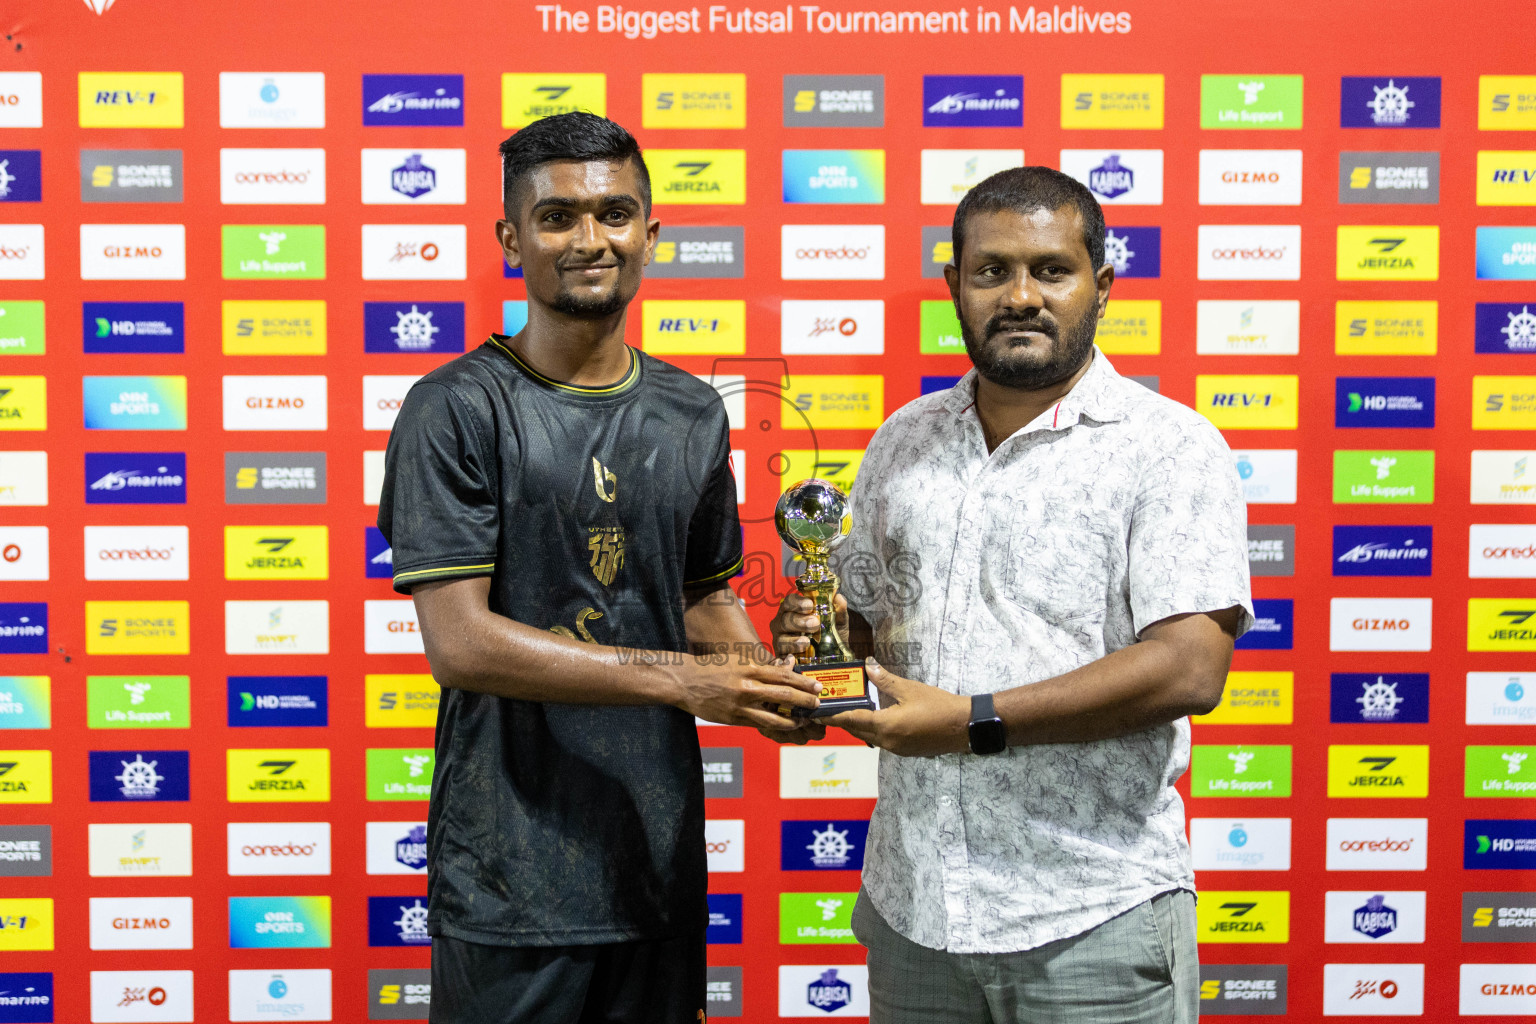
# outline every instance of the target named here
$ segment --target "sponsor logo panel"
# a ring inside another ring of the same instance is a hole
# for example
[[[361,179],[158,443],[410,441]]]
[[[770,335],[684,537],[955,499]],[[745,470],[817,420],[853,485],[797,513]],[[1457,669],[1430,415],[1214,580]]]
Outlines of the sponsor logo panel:
[[[824,892],[802,893],[780,893],[779,902],[780,944],[857,944],[851,925],[851,916],[857,892]]]
[[[46,376],[0,376],[0,430],[47,430],[47,413]]]
[[[1255,745],[1221,746],[1196,744],[1192,749],[1191,772],[1191,795],[1195,797],[1210,796],[1284,797],[1291,795],[1292,763],[1292,748],[1288,745]]]
[[[1536,314],[1531,311],[1529,303],[1480,303],[1475,306],[1475,352],[1490,354],[1536,354]],[[5,344],[0,338],[0,347]]]
[[[86,677],[87,722],[88,728],[190,728],[190,680],[188,676],[164,675],[105,675]]]
[[[257,430],[325,430],[327,426],[327,378],[322,375],[269,376],[265,375],[226,375],[222,377],[223,429],[230,431]]]
[[[328,724],[328,699],[327,676],[229,676],[227,680],[227,722],[230,727],[291,727],[324,726]]]
[[[412,385],[420,378],[416,375],[366,375],[362,378],[363,386],[363,430],[391,430],[406,395]]]
[[[884,75],[784,75],[782,89],[782,122],[784,127],[883,127],[885,110]]]
[[[1477,278],[1482,279],[1507,280],[1536,280],[1536,228],[1524,227],[1480,227],[1476,229]]]
[[[993,75],[981,76],[959,75],[923,75],[923,126],[928,127],[1023,127],[1023,76]]]
[[[1335,450],[1333,468],[1333,499],[1334,503],[1431,504],[1434,500],[1435,452],[1422,450]]]
[[[708,897],[708,923],[706,933],[706,944],[740,944],[742,940],[742,896],[738,894],[724,894],[710,893]]]
[[[47,451],[0,451],[0,507],[44,506],[48,505],[47,474]]]
[[[606,75],[601,73],[534,74],[527,73],[503,73],[501,77],[501,113],[502,127],[508,129],[520,128],[543,117],[580,110],[588,111],[599,116],[606,116]]]
[[[1337,354],[1378,355],[1434,355],[1437,350],[1438,320],[1438,302],[1433,300],[1411,301],[1341,301],[1335,304],[1335,350]]]
[[[43,123],[41,98],[42,82],[41,72],[0,72],[0,128],[41,128]]]
[[[1338,202],[1342,204],[1435,204],[1439,202],[1440,174],[1440,157],[1438,152],[1404,152],[1396,151],[1372,152],[1344,151],[1339,154]]]
[[[0,653],[18,654],[39,653],[48,653],[48,605],[43,602],[2,602],[0,606]]]
[[[193,948],[192,898],[188,897],[90,898],[89,903],[89,943],[92,950],[180,950]]]
[[[745,822],[739,819],[711,819],[705,821],[705,840],[709,873],[737,873],[745,871]]]
[[[1331,598],[1330,603],[1330,651],[1427,651],[1431,649],[1433,607],[1432,598]]]
[[[1205,280],[1299,280],[1301,265],[1301,231],[1299,225],[1202,225],[1197,226],[1197,279]]]
[[[89,847],[89,872],[92,877],[186,877],[192,875],[192,826],[188,823],[92,823],[88,825]],[[190,936],[191,923],[189,915],[186,925]]]
[[[0,952],[23,951],[46,951],[54,949],[54,908],[52,898],[0,898]]]
[[[868,1017],[870,1012],[867,966],[860,965],[780,965],[778,969],[778,1015],[782,1018]]]
[[[92,430],[187,430],[187,388],[185,376],[87,376],[82,378],[82,399],[85,429]]]
[[[1422,1016],[1424,995],[1424,964],[1358,964],[1324,964],[1323,969],[1323,1015],[1328,1016]]]
[[[189,800],[189,756],[187,751],[166,750],[89,751],[89,797],[92,802],[185,802]]]
[[[786,280],[883,280],[885,276],[885,225],[787,225],[781,225],[781,279]]]
[[[1161,227],[1135,227],[1113,226],[1106,229],[1105,252],[1106,261],[1114,267],[1116,278],[1160,278],[1161,248]]]
[[[1247,529],[1249,571],[1251,576],[1294,576],[1295,550],[1295,526],[1288,524],[1250,524]]]
[[[1303,75],[1201,75],[1200,124],[1201,129],[1298,129],[1302,127],[1303,103]]]
[[[222,350],[225,355],[325,355],[327,346],[327,310],[325,300],[225,300],[222,304]]]
[[[1200,1015],[1286,1015],[1288,1003],[1288,964],[1200,964]]]
[[[0,729],[47,729],[51,727],[51,705],[50,676],[0,676]]]
[[[431,940],[427,925],[428,912],[422,897],[400,896],[370,896],[368,900],[368,945],[373,946],[430,946]]]
[[[1432,572],[1433,528],[1429,526],[1358,526],[1336,525],[1333,529],[1333,576],[1430,576]]]
[[[182,302],[87,302],[82,304],[82,327],[83,351],[88,354],[109,353],[183,353],[185,348],[184,308]],[[40,328],[37,334],[39,347],[42,341]],[[41,316],[41,303],[37,303],[38,311]]]
[[[1300,318],[1298,301],[1291,300],[1198,300],[1197,305],[1197,355],[1294,355],[1299,353]]]
[[[181,72],[80,72],[78,76],[78,102],[79,126],[83,128],[183,128],[184,84]]]
[[[1299,379],[1296,375],[1239,376],[1235,375],[1196,375],[1196,409],[1205,415],[1217,426],[1224,429],[1295,429],[1298,421]]]
[[[884,353],[885,304],[883,300],[785,300],[781,304],[781,352],[786,355],[879,355]]]
[[[1425,673],[1368,673],[1332,673],[1330,679],[1330,721],[1334,723],[1380,724],[1385,723],[1423,723],[1428,721],[1429,707],[1429,675]]]
[[[1190,822],[1190,842],[1195,870],[1290,870],[1292,823],[1290,818],[1193,818]]]
[[[368,969],[369,1008],[368,1020],[420,1020],[428,1018],[431,992],[430,970],[425,968],[413,969]]]
[[[1160,74],[1062,74],[1061,79],[1061,128],[1066,129],[1161,129],[1164,125],[1164,76]]]
[[[8,1024],[51,1024],[54,1020],[53,972],[0,972],[0,1020]]]
[[[1084,184],[1102,205],[1161,205],[1163,201],[1163,181],[1164,155],[1162,149],[1116,150],[1063,149],[1060,153],[1060,170]]]
[[[362,279],[367,280],[466,280],[467,240],[465,224],[363,224],[362,229]]]
[[[703,747],[702,751],[705,794],[707,798],[740,798],[743,794],[743,768],[744,764],[742,747]]]
[[[13,804],[52,803],[52,752],[48,750],[10,750],[0,750],[0,803]]]
[[[220,88],[220,128],[325,128],[325,75],[317,72],[283,73],[255,73],[221,72],[219,76]]]
[[[184,452],[103,452],[86,452],[85,457],[85,499],[87,504],[186,504],[186,461]]]
[[[233,1022],[264,1021],[332,1021],[332,971],[327,969],[233,970],[228,971],[229,1020]]]
[[[1248,450],[1234,451],[1234,461],[1243,489],[1246,502],[1253,504],[1292,504],[1296,503],[1297,451],[1288,449],[1264,450]]]
[[[0,301],[0,355],[41,355],[46,353],[45,304],[41,301]]]
[[[878,758],[872,749],[861,746],[821,746],[817,747],[781,747],[780,752],[780,798],[785,799],[818,798],[873,798],[877,796],[877,772]]]
[[[946,354],[961,353],[965,351],[959,323],[953,304],[950,300],[920,300],[919,349],[922,354]]]
[[[86,580],[185,580],[189,578],[189,532],[187,526],[85,526],[84,531],[84,575]]]
[[[226,452],[224,463],[224,491],[226,504],[324,504],[326,500],[326,452]]]
[[[1536,725],[1536,675],[1528,673],[1488,672],[1468,672],[1466,682],[1466,725]]]
[[[320,205],[326,202],[326,157],[324,149],[259,149],[221,148],[220,153],[220,202],[225,205]]]
[[[80,196],[82,202],[162,202],[179,203],[183,201],[183,154],[181,150],[158,150],[82,149],[79,154]]]
[[[330,896],[273,896],[269,897],[229,897],[229,945],[231,949],[254,948],[327,948],[331,947],[332,909]]]
[[[1424,797],[1428,795],[1429,749],[1428,745],[1330,745],[1328,751],[1328,777],[1327,788],[1329,797]]]
[[[328,526],[240,526],[226,525],[224,529],[224,577],[231,580],[265,579],[314,580],[328,578]]]
[[[1536,76],[1502,75],[1479,75],[1478,130],[1536,130]]]
[[[326,229],[324,225],[226,225],[221,226],[222,277],[226,280],[318,280],[326,277]]]
[[[363,126],[462,126],[464,122],[464,84],[462,75],[436,74],[414,74],[398,75],[364,74],[362,90]]]
[[[1468,574],[1470,578],[1536,578],[1536,527],[1528,524],[1472,524],[1469,533],[1469,567]]]
[[[329,748],[244,749],[230,748],[226,750],[227,798],[230,802],[328,802],[330,798],[330,752]]]
[[[1158,354],[1161,346],[1162,305],[1160,300],[1111,299],[1107,306],[1105,314],[1097,323],[1096,345],[1107,354]]]
[[[1461,941],[1488,943],[1527,942],[1536,941],[1536,892],[1464,892],[1462,896]]]
[[[1536,478],[1527,474],[1533,466],[1532,458],[1536,452],[1516,450],[1474,450],[1471,454],[1471,504],[1536,504]]]
[[[391,579],[393,575],[393,551],[388,541],[377,527],[370,526],[365,528],[365,578]]]
[[[802,375],[782,381],[787,403],[780,407],[780,427],[787,430],[870,429],[877,428],[884,419],[884,379],[882,375]]]
[[[869,825],[868,820],[840,820],[824,821],[818,820],[785,820],[781,822],[781,870],[857,870],[862,869]]]
[[[1232,724],[1290,724],[1293,720],[1295,700],[1295,679],[1292,671],[1230,671],[1227,677],[1221,701],[1212,712],[1192,718],[1195,724],[1217,725]]]
[[[41,189],[41,150],[0,150],[0,203],[23,202],[40,202],[42,198]]]
[[[424,653],[415,607],[411,600],[369,600],[364,602],[365,653]]]
[[[738,129],[746,127],[746,74],[668,74],[644,73],[642,77],[642,127],[649,129],[689,128],[702,129]]]
[[[651,299],[642,301],[642,338],[644,350],[653,354],[744,354],[746,342],[746,303],[742,300],[669,300]]]
[[[0,280],[43,280],[45,275],[44,227],[40,224],[0,224]]]
[[[82,280],[186,280],[186,251],[185,226],[181,224],[81,224],[79,229],[80,247],[80,276]],[[38,252],[37,277],[41,279],[41,233],[37,240]],[[28,266],[25,258],[18,265],[18,270]]]
[[[645,276],[652,278],[740,278],[744,276],[744,228],[740,226],[714,227],[664,226],[651,263],[645,269]]]
[[[743,149],[649,149],[647,153],[647,164],[652,176],[652,191],[655,202],[662,204],[690,204],[743,205],[746,200],[746,157]]]
[[[1441,100],[1441,79],[1436,77],[1394,76],[1388,78],[1361,76],[1344,76],[1341,80],[1340,127],[1349,128],[1440,128]]]
[[[435,752],[430,748],[369,748],[366,752],[367,776],[367,800],[428,800],[435,766]]]
[[[430,674],[365,674],[365,725],[369,728],[433,728],[436,724],[440,695],[440,687]]]
[[[0,877],[47,877],[53,874],[53,848],[51,825],[0,825]],[[0,975],[0,989],[5,985],[4,975]]]
[[[1207,205],[1300,205],[1302,192],[1302,150],[1210,150],[1202,149],[1199,154],[1199,204]]]
[[[1325,893],[1324,938],[1325,943],[1358,943],[1362,944],[1421,943],[1425,942],[1425,919],[1426,895],[1424,891],[1362,891],[1329,891]]]
[[[1490,963],[1468,964],[1460,964],[1459,983],[1459,1012],[1462,1016],[1483,1015],[1510,1016],[1524,1016],[1536,1014],[1536,963]]]
[[[47,581],[50,575],[50,557],[49,528],[45,526],[0,526],[0,581]]]
[[[1427,869],[1428,818],[1328,818],[1326,825],[1326,869],[1332,871],[1422,871]]]
[[[950,226],[923,226],[921,240],[922,247],[921,276],[925,279],[943,279],[945,266],[953,263],[953,249]]]
[[[364,307],[364,351],[372,353],[440,353],[461,352],[465,351],[464,306],[463,302],[365,302]]]
[[[409,875],[424,876],[427,863],[426,821],[390,822],[371,822],[366,822],[366,872],[371,875]]]
[[[1286,891],[1217,891],[1205,890],[1197,904],[1197,938],[1200,943],[1285,943],[1289,940],[1290,893]]]
[[[1477,154],[1476,204],[1480,206],[1523,206],[1536,205],[1536,151],[1504,151],[1480,150]]]
[[[1506,651],[1523,652],[1536,651],[1536,599],[1472,598],[1468,600],[1467,621],[1468,651]]]
[[[1432,428],[1435,423],[1435,377],[1408,378],[1364,377],[1337,377],[1336,382],[1335,425],[1339,428],[1374,427],[1397,428]]]
[[[1023,165],[1025,152],[1021,149],[925,149],[920,151],[920,202],[926,205],[942,205],[953,206],[978,183],[998,172]],[[948,230],[946,226],[943,241],[949,242]],[[950,262],[951,256],[947,252],[942,262]]]
[[[188,654],[190,641],[189,604],[185,601],[86,601],[86,649],[88,654],[129,654],[133,655]]]
[[[1500,429],[1527,430],[1536,429],[1536,376],[1494,376],[1474,375],[1473,380],[1472,426],[1474,430]]]
[[[366,149],[361,150],[361,200],[364,205],[463,205],[466,201],[466,151],[462,149]]]
[[[1469,819],[1464,822],[1464,869],[1525,870],[1536,869],[1536,820],[1506,819]]]
[[[1536,753],[1536,746],[1486,746],[1470,745],[1465,748],[1465,795],[1469,797],[1536,797],[1536,762],[1531,762],[1531,756]]]
[[[227,826],[227,873],[232,876],[331,875],[331,824],[327,822],[229,822]]]

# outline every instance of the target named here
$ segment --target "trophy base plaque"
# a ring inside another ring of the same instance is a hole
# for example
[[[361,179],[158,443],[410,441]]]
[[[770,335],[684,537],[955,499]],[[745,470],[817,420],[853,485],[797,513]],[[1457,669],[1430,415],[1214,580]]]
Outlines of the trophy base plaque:
[[[863,661],[848,661],[795,666],[794,671],[814,679],[822,684],[819,707],[809,711],[793,708],[793,716],[819,718],[853,710],[876,710],[876,706],[869,694],[868,676]]]

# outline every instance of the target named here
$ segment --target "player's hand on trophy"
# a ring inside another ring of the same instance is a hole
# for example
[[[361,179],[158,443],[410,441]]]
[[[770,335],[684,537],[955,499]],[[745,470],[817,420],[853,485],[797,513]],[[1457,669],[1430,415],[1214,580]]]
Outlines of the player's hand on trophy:
[[[773,728],[759,727],[758,731],[767,738],[779,743],[792,743],[800,746],[812,740],[819,740],[825,737],[826,729],[821,720],[798,717],[794,719],[795,727],[791,729],[785,729],[777,726]],[[782,664],[791,669],[797,664],[793,655],[776,660],[775,664]]]
[[[811,598],[794,589],[784,598],[776,615],[769,624],[775,654],[780,656],[793,655],[802,659],[809,653],[811,645],[810,636],[821,629],[821,624],[814,611],[815,606]],[[849,636],[848,602],[840,592],[834,596],[834,611],[839,636]]]
[[[865,661],[870,683],[878,690],[881,708],[876,711],[858,710],[848,711],[822,719],[826,724],[843,728],[858,739],[901,756],[924,757],[967,752],[969,747],[970,702],[968,698],[887,671],[872,657]]]
[[[766,733],[790,733],[801,727],[803,720],[771,710],[782,706],[812,711],[817,707],[821,683],[794,672],[779,660],[766,664],[735,658],[721,660],[711,656],[688,659],[674,676],[678,693],[672,704],[705,720],[722,724],[753,726]]]

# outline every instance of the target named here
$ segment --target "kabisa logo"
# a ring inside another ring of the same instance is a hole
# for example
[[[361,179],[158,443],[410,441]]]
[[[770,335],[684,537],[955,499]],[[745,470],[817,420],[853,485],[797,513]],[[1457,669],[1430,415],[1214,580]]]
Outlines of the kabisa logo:
[[[657,203],[741,205],[745,202],[745,151],[740,149],[719,149],[685,150],[653,149],[647,152],[647,161],[651,171],[653,195]]]
[[[923,125],[933,127],[965,126],[970,127],[1023,127],[1023,77],[1002,75],[976,76],[925,75],[923,81]]]
[[[27,202],[41,202],[41,152],[37,150],[0,150],[0,203]]]
[[[44,654],[49,652],[48,613],[48,604],[40,602],[0,602],[0,653],[15,654],[37,653]]]
[[[807,1002],[813,1007],[831,1013],[848,1005],[853,1000],[850,983],[839,978],[837,968],[829,968],[817,979],[807,986]]]
[[[425,868],[427,860],[426,829],[425,825],[415,825],[402,837],[394,842],[394,857],[398,863],[413,870],[419,870]]]
[[[1332,673],[1330,681],[1330,721],[1336,723],[1422,723],[1428,721],[1429,701],[1429,677],[1427,673]]]
[[[377,527],[369,526],[365,528],[365,578],[374,579],[393,579],[393,559],[392,548],[388,541]]]
[[[187,751],[143,750],[139,751],[89,751],[89,798],[93,802],[189,801],[189,756]]]
[[[1135,185],[1135,173],[1132,167],[1121,165],[1120,154],[1112,153],[1105,158],[1103,163],[1089,170],[1087,182],[1089,189],[1105,199],[1113,200],[1131,191]]]
[[[428,911],[421,898],[417,897],[368,897],[368,945],[373,946],[430,946],[431,937],[428,931]]]
[[[85,457],[85,499],[88,504],[185,504],[187,499],[186,482],[187,473],[185,452],[86,452]]]
[[[466,200],[466,150],[411,148],[362,149],[362,202],[366,205],[463,205]]]
[[[808,821],[785,821],[781,822],[781,870],[860,870],[863,864],[869,824],[866,820]]]
[[[1386,78],[1345,76],[1341,80],[1340,126],[1348,128],[1440,128],[1441,104],[1441,79],[1437,77],[1390,76]]]
[[[1481,279],[1536,280],[1536,227],[1480,227],[1476,230],[1477,276]]]
[[[436,171],[424,163],[421,154],[415,153],[407,156],[402,164],[391,171],[390,184],[394,191],[412,200],[435,190],[437,184]]]
[[[784,75],[783,80],[782,118],[784,127],[882,127],[884,123],[884,75]]]
[[[504,73],[501,77],[501,113],[502,127],[508,129],[521,128],[543,117],[582,110],[601,116],[606,115],[606,75],[599,73],[536,74],[522,73]]]
[[[183,353],[185,344],[184,309],[181,302],[85,302],[82,306],[84,353]]]
[[[1530,303],[1479,303],[1475,306],[1475,351],[1479,353],[1500,354],[1536,354],[1536,313],[1531,312]]]
[[[1253,603],[1255,618],[1254,625],[1236,643],[1237,649],[1258,650],[1291,650],[1293,646],[1293,630],[1294,612],[1292,599],[1255,599]]]
[[[1385,903],[1386,897],[1380,894],[1375,894],[1368,898],[1364,905],[1354,910],[1352,917],[1352,926],[1354,931],[1374,940],[1389,934],[1397,929],[1397,911]]]
[[[1527,870],[1536,869],[1536,820],[1510,819],[1472,819],[1464,822],[1464,869]]]
[[[1359,526],[1337,525],[1333,527],[1333,576],[1430,576],[1432,571],[1433,530],[1431,526]]]
[[[465,351],[464,303],[460,302],[365,302],[364,307],[364,331],[365,351],[371,353],[456,353]]]
[[[414,126],[462,126],[464,122],[464,84],[462,75],[365,75],[362,88],[363,122],[365,126],[409,125]]]
[[[1111,264],[1117,278],[1159,278],[1160,274],[1161,227],[1128,227],[1116,226],[1107,228],[1105,239],[1105,261]]]
[[[1063,172],[1083,183],[1102,204],[1123,205],[1160,205],[1163,201],[1163,150],[1097,150],[1063,149],[1060,153],[1060,167]]]
[[[1336,427],[1432,428],[1435,424],[1435,377],[1403,378],[1338,377],[1336,381]]]
[[[227,719],[229,727],[322,727],[328,724],[328,703],[327,676],[230,676],[227,680]]]

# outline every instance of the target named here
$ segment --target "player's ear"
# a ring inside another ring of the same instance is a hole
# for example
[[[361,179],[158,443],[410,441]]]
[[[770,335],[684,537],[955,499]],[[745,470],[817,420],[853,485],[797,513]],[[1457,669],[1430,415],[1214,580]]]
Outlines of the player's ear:
[[[643,266],[648,266],[652,261],[659,235],[660,220],[655,218],[649,218],[646,223],[646,243],[644,255]]]
[[[496,222],[495,231],[503,253],[504,259],[509,266],[515,269],[521,266],[521,258],[516,226],[513,222],[507,219],[501,219]]]

